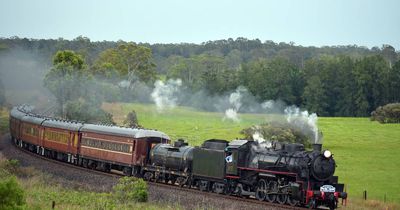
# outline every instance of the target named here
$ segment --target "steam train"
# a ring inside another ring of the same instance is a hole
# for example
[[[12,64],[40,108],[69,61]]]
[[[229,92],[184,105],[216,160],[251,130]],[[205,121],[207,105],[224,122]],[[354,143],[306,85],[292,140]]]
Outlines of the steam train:
[[[306,151],[302,144],[291,144],[275,143],[270,149],[255,141],[241,140],[228,141],[216,139],[207,140],[200,146],[193,147],[181,140],[176,140],[172,146],[169,138],[165,133],[155,130],[128,128],[115,126],[88,124],[84,123],[54,119],[33,114],[23,107],[14,107],[10,113],[10,132],[12,139],[16,145],[32,152],[51,158],[92,169],[104,171],[118,170],[125,175],[141,177],[148,181],[161,182],[222,194],[253,198],[263,201],[314,208],[324,206],[334,209],[338,206],[339,198],[346,202],[347,195],[344,191],[344,184],[338,183],[338,176],[333,176],[336,165],[330,150],[322,151],[321,145],[314,145],[313,151]]]

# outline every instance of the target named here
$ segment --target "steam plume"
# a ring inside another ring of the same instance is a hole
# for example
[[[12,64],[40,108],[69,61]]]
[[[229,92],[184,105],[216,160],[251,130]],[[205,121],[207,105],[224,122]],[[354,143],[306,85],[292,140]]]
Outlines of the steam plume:
[[[164,83],[163,81],[159,80],[155,82],[155,87],[152,93],[151,92],[151,96],[157,107],[157,111],[162,111],[166,108],[172,108],[176,106],[177,104],[177,99],[178,101],[177,95],[182,84],[182,82],[179,78],[175,80],[171,79]]]
[[[227,119],[231,120],[235,122],[239,122],[240,120],[237,114],[242,105],[242,101],[243,94],[248,92],[247,89],[241,86],[239,86],[236,90],[236,91],[230,94],[229,99],[230,108],[226,109],[225,112],[224,120]]]
[[[293,106],[288,106],[284,111],[286,115],[286,119],[288,123],[299,129],[307,135],[314,139],[314,143],[321,143],[318,141],[320,141],[318,133],[318,129],[317,124],[318,118],[316,113],[309,114],[308,110],[304,111],[300,111],[299,107]]]

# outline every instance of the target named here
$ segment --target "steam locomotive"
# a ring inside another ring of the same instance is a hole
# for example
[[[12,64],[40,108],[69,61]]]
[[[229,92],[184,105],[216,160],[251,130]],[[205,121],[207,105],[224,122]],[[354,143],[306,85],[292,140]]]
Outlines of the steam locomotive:
[[[253,197],[262,201],[275,202],[294,206],[303,205],[313,208],[320,206],[326,206],[332,209],[337,208],[339,198],[347,200],[347,194],[344,190],[344,184],[338,183],[338,176],[333,176],[336,165],[330,150],[321,151],[321,144],[315,144],[312,151],[306,151],[302,144],[283,144],[276,142],[272,148],[268,148],[256,141],[236,140],[229,142],[225,140],[212,139],[206,141],[199,147],[191,147],[182,141],[177,141],[174,146],[167,144],[159,144],[151,150],[149,166],[144,167],[144,178],[149,181],[159,181],[175,183],[177,181],[179,185],[198,188],[199,190],[231,195],[232,194],[244,197]]]
[[[222,194],[253,198],[263,201],[314,208],[324,206],[334,209],[338,206],[339,198],[346,202],[347,195],[344,191],[344,184],[338,183],[338,176],[333,176],[336,165],[331,152],[327,150],[322,151],[322,146],[318,144],[313,145],[313,151],[307,151],[302,144],[279,143],[275,142],[271,148],[255,141],[241,140],[228,141],[217,139],[206,140],[201,146],[192,147],[182,140],[178,140],[172,145],[168,136],[160,131],[143,129],[123,128],[115,126],[98,125],[56,120],[31,114],[27,111],[16,107],[10,113],[10,132],[15,144],[32,152],[80,166],[104,171],[119,170],[126,175],[141,177],[148,181],[161,182]]]

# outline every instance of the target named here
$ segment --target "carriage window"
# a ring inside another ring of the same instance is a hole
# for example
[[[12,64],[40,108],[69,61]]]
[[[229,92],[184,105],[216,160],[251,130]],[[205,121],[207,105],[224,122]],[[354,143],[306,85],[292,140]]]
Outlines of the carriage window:
[[[107,150],[115,151],[119,152],[130,153],[131,149],[131,146],[128,144],[119,143],[103,141],[95,139],[86,138],[82,138],[81,143],[82,146],[92,147],[95,148]]]
[[[23,133],[26,135],[37,137],[39,136],[39,129],[33,126],[29,125],[24,124],[26,125],[24,125]]]
[[[64,133],[52,131],[48,131],[48,129],[45,133],[45,140],[58,142],[66,144],[68,143],[69,135],[68,133]]]

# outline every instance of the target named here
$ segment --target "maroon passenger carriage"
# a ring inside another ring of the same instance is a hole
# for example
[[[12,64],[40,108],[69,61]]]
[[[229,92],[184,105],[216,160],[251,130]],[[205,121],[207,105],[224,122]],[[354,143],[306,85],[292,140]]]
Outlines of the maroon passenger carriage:
[[[147,162],[150,153],[150,149],[159,143],[169,143],[169,137],[165,134],[159,131],[144,129],[136,129],[113,126],[86,124],[80,129],[81,138],[80,153],[80,160],[79,164],[85,167],[96,168],[100,167],[100,169],[107,171],[111,169],[115,169],[123,171],[127,175],[139,175],[141,169]]]
[[[138,175],[141,171],[141,169],[148,161],[151,148],[156,144],[161,143],[169,143],[169,138],[165,133],[153,130],[145,129],[127,128],[115,126],[85,124],[77,122],[53,119],[31,114],[22,107],[14,107],[10,113],[10,131],[13,141],[19,146],[41,155],[89,168],[106,171],[110,171],[111,169],[123,171],[125,175]]]

